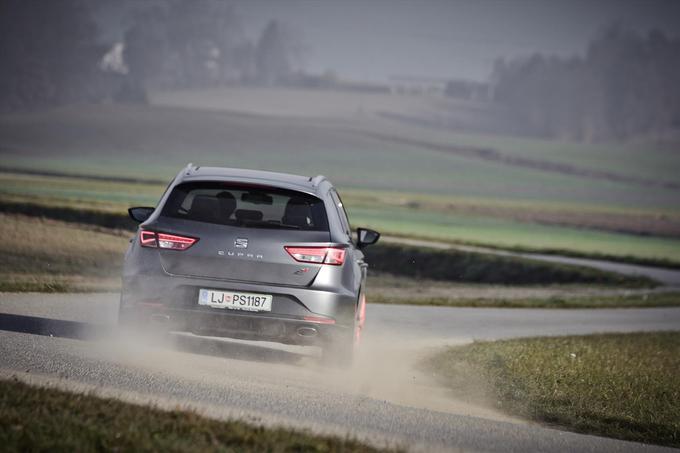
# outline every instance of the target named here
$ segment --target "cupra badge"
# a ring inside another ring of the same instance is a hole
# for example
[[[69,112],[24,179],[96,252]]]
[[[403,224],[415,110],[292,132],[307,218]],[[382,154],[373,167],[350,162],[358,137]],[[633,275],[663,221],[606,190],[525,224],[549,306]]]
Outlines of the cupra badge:
[[[247,248],[248,246],[248,239],[246,238],[236,238],[234,242],[234,246],[237,248]]]

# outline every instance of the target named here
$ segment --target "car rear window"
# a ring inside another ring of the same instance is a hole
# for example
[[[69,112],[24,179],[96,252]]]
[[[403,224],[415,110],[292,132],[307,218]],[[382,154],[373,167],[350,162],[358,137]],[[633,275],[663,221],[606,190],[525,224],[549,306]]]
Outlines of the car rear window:
[[[216,224],[258,228],[290,229],[314,231],[328,231],[328,222],[323,201],[316,197],[300,192],[284,189],[219,182],[182,183],[173,189],[161,212],[162,216]]]

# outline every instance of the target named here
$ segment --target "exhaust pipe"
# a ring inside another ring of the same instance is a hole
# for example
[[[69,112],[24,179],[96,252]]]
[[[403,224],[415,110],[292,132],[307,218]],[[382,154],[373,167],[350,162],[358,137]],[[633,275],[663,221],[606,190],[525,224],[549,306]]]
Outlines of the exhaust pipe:
[[[313,337],[317,335],[317,329],[313,327],[300,327],[297,329],[297,333],[299,336],[306,337]]]

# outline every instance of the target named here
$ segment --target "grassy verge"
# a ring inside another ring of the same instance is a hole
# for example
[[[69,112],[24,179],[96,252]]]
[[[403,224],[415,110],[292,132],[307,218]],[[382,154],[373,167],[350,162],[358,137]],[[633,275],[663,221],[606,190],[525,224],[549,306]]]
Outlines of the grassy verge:
[[[473,298],[465,297],[461,298],[441,297],[397,297],[385,296],[377,292],[370,292],[370,303],[394,304],[428,306],[498,308],[632,308],[642,308],[680,306],[680,293],[676,292],[642,294],[603,296],[551,297],[545,298],[528,297],[524,298]]]
[[[17,292],[72,293],[116,292],[120,291],[121,282],[119,272],[109,277],[102,277],[82,275],[62,274],[53,275],[45,274],[22,274],[4,273],[0,272],[0,292]]]
[[[560,254],[666,267],[680,267],[680,213],[677,209],[616,207],[576,203],[504,200],[475,197],[455,197],[423,193],[349,188],[342,191],[352,219],[358,225],[371,226],[386,233],[413,237],[416,233],[423,238],[516,251]],[[152,181],[146,182],[124,177],[81,176],[33,170],[28,173],[0,169],[0,210],[33,215],[30,211],[62,220],[92,222],[111,227],[130,227],[125,211],[130,205],[154,205],[166,185]]]
[[[348,209],[352,221],[358,225],[367,226],[395,236],[414,237],[451,243],[525,252],[557,254],[563,253],[576,257],[613,260],[631,263],[655,265],[661,267],[677,266],[680,262],[680,240],[671,238],[625,234],[594,229],[519,222],[507,219],[464,214],[442,214],[419,210],[378,206],[371,208],[354,208],[350,205]]]
[[[133,220],[125,213],[120,211],[112,212],[104,210],[92,209],[84,209],[77,205],[48,205],[8,201],[0,197],[0,212],[8,214],[16,214],[24,216],[58,220],[65,222],[96,226],[112,229],[121,229],[132,231],[137,227]]]
[[[438,250],[419,247],[385,244],[379,244],[365,250],[366,258],[374,270],[391,274],[415,278],[427,278],[435,280],[492,284],[524,285],[573,284],[577,283],[637,287],[653,286],[653,282],[647,278],[627,276],[583,267],[536,261],[527,259],[455,250]]]
[[[238,421],[217,421],[200,416],[193,412],[176,410],[168,411],[125,403],[112,399],[104,399],[89,395],[75,394],[53,389],[34,387],[19,382],[2,380],[0,384],[0,442],[3,451],[183,451],[356,452],[382,451],[352,440],[326,436],[321,436],[279,428],[267,428]]]
[[[379,229],[383,234],[397,238],[440,242],[453,246],[474,247],[502,252],[533,254],[558,255],[574,258],[580,258],[592,260],[599,260],[616,262],[626,264],[638,265],[670,269],[680,269],[680,263],[673,253],[673,258],[655,257],[651,257],[629,254],[618,254],[606,253],[599,251],[586,251],[555,247],[536,247],[524,245],[501,245],[493,243],[454,239],[435,236],[430,236],[419,234],[405,234],[401,232]]]
[[[457,193],[441,194],[422,192],[407,192],[396,189],[388,190],[363,189],[355,187],[343,187],[342,192],[343,198],[348,206],[365,207],[378,206],[401,207],[417,210],[444,213],[464,213],[556,225],[585,227],[636,234],[659,235],[678,238],[680,213],[677,208],[664,208],[652,206],[639,207],[615,204],[605,204],[534,199],[515,200],[511,199],[463,196]]]
[[[15,195],[0,194],[0,212],[53,219],[68,222],[118,229],[132,230],[136,227],[125,211],[125,205],[117,202],[106,202],[94,203],[90,201],[57,199],[45,201],[23,196]],[[577,251],[566,248],[542,248],[513,245],[501,246],[491,243],[461,240],[453,240],[449,237],[406,234],[399,234],[399,230],[395,230],[397,234],[392,234],[391,230],[382,228],[379,222],[376,227],[384,234],[405,237],[411,239],[433,240],[451,243],[453,245],[465,245],[482,247],[504,251],[511,251],[521,253],[538,253],[560,255],[574,257],[596,259],[674,269],[680,269],[680,263],[667,258],[654,258],[630,255],[617,255],[598,252],[585,252]],[[139,204],[153,205],[151,197],[141,200]],[[420,227],[412,224],[412,231],[423,231]],[[656,238],[664,243],[670,240]]]
[[[123,254],[128,244],[129,233],[113,230],[24,216],[0,214],[0,234],[4,240],[0,242],[0,254],[4,257],[0,262],[0,291],[32,291],[53,292],[76,291],[109,291],[118,289]]]
[[[680,381],[677,377],[680,370],[680,332],[661,332],[522,339],[493,342],[476,342],[467,346],[448,349],[428,360],[427,366],[435,371],[447,385],[460,392],[493,398],[501,409],[513,414],[576,431],[622,439],[680,447]]]
[[[113,217],[105,212],[83,211],[70,207],[55,207],[50,210],[30,209],[20,203],[15,211],[30,215],[0,213],[0,233],[6,240],[0,243],[0,251],[4,258],[0,265],[0,291],[36,291],[51,292],[74,291],[114,291],[118,289],[122,258],[131,234],[124,230],[99,227]],[[451,250],[445,251],[381,244],[367,249],[367,257],[374,270],[383,271],[406,277],[427,277],[434,280],[457,282],[542,285],[551,284],[576,283],[633,287],[646,287],[654,285],[647,279],[623,276],[590,269],[487,254]],[[73,221],[66,222],[36,217],[41,213]],[[112,225],[119,227],[126,225],[112,220]]]

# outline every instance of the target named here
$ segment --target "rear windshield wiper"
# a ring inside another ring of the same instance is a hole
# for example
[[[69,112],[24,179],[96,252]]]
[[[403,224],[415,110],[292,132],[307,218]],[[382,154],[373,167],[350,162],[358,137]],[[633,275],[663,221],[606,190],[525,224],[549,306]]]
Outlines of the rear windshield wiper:
[[[244,220],[240,222],[242,226],[253,227],[265,228],[278,229],[300,229],[300,227],[294,225],[278,223],[274,223],[265,221],[251,220]]]

